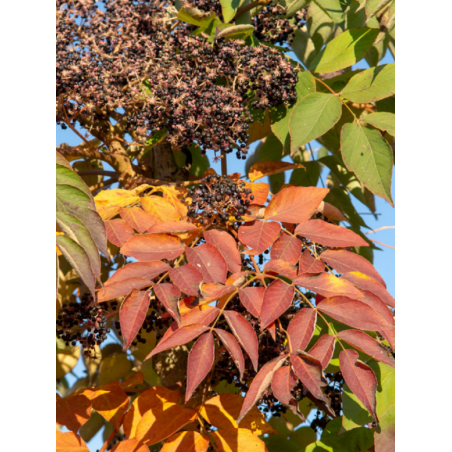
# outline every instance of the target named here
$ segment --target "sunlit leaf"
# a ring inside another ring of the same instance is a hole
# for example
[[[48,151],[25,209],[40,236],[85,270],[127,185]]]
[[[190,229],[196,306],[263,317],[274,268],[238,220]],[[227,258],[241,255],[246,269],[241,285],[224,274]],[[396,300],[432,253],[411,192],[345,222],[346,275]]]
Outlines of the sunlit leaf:
[[[318,259],[311,255],[310,250],[305,250],[301,255],[299,261],[299,273],[300,277],[303,273],[319,273],[324,271],[325,267],[323,263]]]
[[[248,452],[266,452],[265,443],[250,431],[250,430],[242,428],[236,429],[223,429],[210,433],[215,442],[218,452],[240,452],[244,450]]]
[[[286,261],[278,259],[272,259],[264,265],[264,272],[269,273],[267,272],[274,273],[277,275],[282,275],[292,280],[296,278],[297,274],[297,267],[293,265]]]
[[[90,452],[85,442],[80,436],[75,433],[71,432],[63,432],[56,430],[56,452]]]
[[[395,115],[391,113],[383,112],[376,112],[366,116],[364,120],[367,123],[383,131],[387,131],[390,135],[395,136]]]
[[[195,268],[202,273],[204,281],[208,283],[212,283],[221,282],[225,285],[227,273],[227,265],[224,258],[220,253],[213,245],[206,243],[207,244],[200,245],[193,248],[186,247],[186,254],[188,262]]]
[[[291,350],[295,352],[299,349],[304,351],[313,336],[317,318],[317,313],[314,309],[308,308],[302,308],[290,322],[287,328],[287,334],[289,338]]]
[[[163,234],[150,234],[152,235],[135,236],[130,239],[120,250],[122,254],[133,257],[141,261],[150,261],[162,259],[173,259],[179,257],[184,251],[185,246],[178,237],[171,236]]]
[[[160,284],[154,284],[153,287],[155,294],[158,299],[164,306],[166,310],[180,325],[181,319],[178,302],[181,296],[181,292],[175,285],[168,283],[162,283]]]
[[[201,272],[191,265],[187,264],[182,266],[170,269],[168,273],[171,279],[176,286],[184,293],[188,295],[199,296],[199,286],[203,279]]]
[[[104,190],[98,193],[94,199],[96,208],[103,220],[109,220],[119,213],[120,208],[136,204],[140,199],[136,192],[118,188],[116,189]]]
[[[160,450],[160,452],[207,452],[210,444],[209,438],[197,432],[193,431],[185,431],[183,432],[179,432],[173,435],[167,439]],[[146,448],[146,452],[149,450]]]
[[[149,450],[147,447],[141,444],[134,438],[130,439],[129,439],[121,441],[112,447],[111,452],[148,452]]]
[[[119,247],[123,246],[134,234],[134,230],[132,228],[125,220],[119,219],[113,219],[105,222],[106,230],[107,237],[109,241]]]
[[[150,196],[141,198],[141,204],[145,212],[147,212],[151,217],[153,221],[157,224],[168,222],[175,222],[180,220],[180,214],[173,205],[161,197],[159,196]]]
[[[334,351],[335,342],[335,338],[328,334],[322,334],[318,340],[309,351],[308,353],[319,361],[322,367],[322,370],[325,370],[333,355]]]
[[[124,301],[120,307],[119,316],[123,341],[123,349],[125,350],[129,348],[144,322],[149,305],[149,291],[139,291],[135,289]]]
[[[275,241],[270,251],[270,255],[271,259],[278,259],[286,261],[293,265],[296,265],[300,256],[301,252],[302,244],[300,240],[294,236],[284,233]]]
[[[140,207],[131,207],[127,208],[121,208],[119,211],[120,217],[124,220],[134,229],[138,232],[142,233],[146,232],[149,228],[155,224],[155,223],[151,216]]]
[[[237,247],[237,242],[227,231],[214,230],[204,231],[203,235],[207,243],[213,245],[220,253],[223,257],[227,265],[228,269],[231,273],[240,272],[242,265],[240,254]]]
[[[251,247],[253,249],[247,253],[253,255],[260,254],[273,244],[276,239],[278,238],[281,228],[280,224],[276,222],[267,222],[258,220],[240,226],[238,230],[238,235],[239,239],[243,244]]]
[[[287,310],[292,303],[294,292],[294,287],[280,280],[276,280],[269,285],[266,289],[264,295],[260,318],[261,322],[261,328],[265,328],[269,325]]]
[[[265,289],[264,287],[246,287],[238,290],[240,300],[243,305],[254,317],[258,318],[260,317],[263,300]]]

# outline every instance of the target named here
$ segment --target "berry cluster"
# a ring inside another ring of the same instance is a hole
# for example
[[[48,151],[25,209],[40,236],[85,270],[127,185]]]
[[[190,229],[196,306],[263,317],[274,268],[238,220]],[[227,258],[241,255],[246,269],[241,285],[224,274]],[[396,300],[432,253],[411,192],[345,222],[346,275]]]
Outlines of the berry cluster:
[[[242,221],[242,215],[246,213],[248,206],[253,203],[254,198],[251,189],[247,189],[245,182],[237,182],[227,177],[213,176],[209,175],[201,180],[203,181],[195,187],[188,190],[187,196],[191,201],[188,210],[188,216],[201,224],[217,220],[220,222],[227,222],[232,215],[237,222]],[[183,198],[182,202],[189,202],[188,198]]]
[[[88,294],[84,294],[81,299],[80,303],[74,301],[68,304],[63,304],[56,321],[57,328],[56,332],[58,337],[66,341],[66,346],[70,345],[75,346],[78,341],[83,348],[85,356],[92,356],[96,345],[100,345],[106,339],[110,329],[106,328],[106,324],[105,309],[98,304],[95,304],[92,295]],[[117,301],[111,301],[110,306],[114,311],[117,306]]]

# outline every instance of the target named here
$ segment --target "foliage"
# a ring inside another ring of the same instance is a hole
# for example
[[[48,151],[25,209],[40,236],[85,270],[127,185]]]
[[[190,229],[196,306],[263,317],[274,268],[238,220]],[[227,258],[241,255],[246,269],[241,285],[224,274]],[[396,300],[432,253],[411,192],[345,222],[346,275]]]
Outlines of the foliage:
[[[351,202],[352,195],[375,213],[375,194],[392,204],[391,191],[394,144],[394,64],[378,65],[388,49],[395,51],[394,0],[379,2],[368,0],[307,0],[262,2],[203,0],[162,4],[152,1],[71,1],[57,1],[57,122],[80,136],[80,146],[59,145],[57,155],[57,451],[88,450],[86,443],[103,428],[104,450],[129,451],[338,451],[394,451],[395,302],[371,261],[375,246],[360,229],[368,227]],[[228,174],[226,160],[231,151],[246,162],[246,175]],[[82,355],[88,373],[69,389],[66,377]],[[222,162],[222,175],[209,168],[208,151]],[[357,71],[350,67],[365,57],[371,69]],[[260,140],[254,153],[248,156],[251,143]],[[317,151],[310,147],[315,139],[323,146]],[[312,409],[316,417],[302,426]],[[293,49],[299,63],[286,55]],[[293,171],[286,185],[285,172]],[[117,343],[103,343],[112,336]]]

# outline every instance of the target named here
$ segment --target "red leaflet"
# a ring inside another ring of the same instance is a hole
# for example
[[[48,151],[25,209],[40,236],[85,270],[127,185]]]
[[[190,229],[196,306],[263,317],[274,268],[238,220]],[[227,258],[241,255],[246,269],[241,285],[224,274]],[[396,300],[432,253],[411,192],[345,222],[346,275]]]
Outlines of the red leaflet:
[[[282,355],[266,363],[257,374],[252,381],[243,403],[240,414],[237,420],[237,425],[241,421],[256,403],[268,387],[269,387],[274,374],[283,364],[288,357],[288,355]]]
[[[342,273],[358,271],[376,280],[386,288],[386,285],[383,279],[372,264],[368,260],[361,256],[345,250],[325,250],[320,256],[320,258],[338,272]]]
[[[289,187],[282,190],[272,198],[265,211],[265,219],[291,223],[302,223],[309,219],[315,212],[317,208],[329,191],[329,189],[313,187]]]
[[[174,284],[185,294],[199,297],[199,286],[202,281],[203,276],[196,268],[189,264],[178,267],[169,269],[169,275]]]
[[[362,298],[362,293],[353,286],[353,284],[346,282],[329,273],[321,273],[317,275],[307,274],[303,274],[294,279],[293,283],[326,297],[345,296],[356,299]]]
[[[193,248],[186,247],[186,254],[188,262],[194,267],[202,273],[204,281],[207,283],[213,283],[220,282],[224,284],[226,283],[227,269],[227,265],[223,257],[217,249],[212,245],[207,243]]]
[[[246,352],[250,358],[254,368],[257,372],[258,364],[258,342],[256,333],[250,324],[237,312],[225,310],[223,314],[232,332],[239,343]]]
[[[266,222],[258,220],[250,223],[247,223],[239,227],[238,234],[239,239],[243,244],[251,247],[253,249],[246,253],[252,255],[260,254],[273,244],[278,237],[281,227],[279,223],[273,222]]]
[[[197,324],[193,324],[191,325],[183,326],[178,329],[172,334],[164,340],[162,339],[159,343],[146,358],[147,359],[151,357],[156,354],[174,347],[178,346],[183,345],[192,340],[209,329],[209,327],[205,325]]]
[[[123,219],[134,229],[140,233],[146,232],[154,223],[151,216],[139,207],[130,207],[128,208],[120,208],[119,212],[122,219]]]
[[[290,366],[281,366],[274,374],[271,382],[271,386],[274,396],[282,403],[288,406],[296,415],[300,415],[300,416],[304,421],[304,417],[298,410],[298,402],[292,397],[291,391],[297,383],[298,379],[292,370]]]
[[[388,305],[395,308],[395,300],[383,286],[375,280],[368,276],[362,273],[358,272],[347,272],[342,275],[341,278],[350,282],[359,288],[370,292],[378,296]]]
[[[177,287],[172,284],[168,283],[163,283],[161,284],[154,284],[153,286],[156,297],[162,302],[168,312],[180,325],[181,319],[178,302],[181,296],[181,292]]]
[[[128,278],[126,280],[114,283],[109,284],[105,284],[103,288],[99,289],[97,299],[98,303],[110,300],[129,294],[133,290],[138,290],[151,285],[153,283],[142,278]]]
[[[201,289],[202,296],[203,298],[203,302],[209,301],[209,302],[217,300],[229,293],[238,290],[234,285],[227,285],[225,286],[221,284],[211,283],[213,284],[204,284]]]
[[[264,268],[264,272],[274,272],[277,274],[283,275],[292,280],[296,278],[297,274],[297,268],[293,265],[286,261],[278,259],[272,259],[265,264]]]
[[[149,291],[143,291],[133,290],[131,294],[125,298],[120,308],[119,317],[123,341],[123,351],[127,350],[133,341],[136,335],[140,329],[145,319],[147,311],[149,307]]]
[[[188,356],[187,385],[185,399],[185,403],[190,399],[194,391],[207,375],[213,364],[215,357],[215,346],[212,332],[209,332],[199,337],[199,338],[193,346]]]
[[[213,245],[221,254],[226,262],[228,270],[232,273],[241,272],[242,263],[240,254],[238,250],[236,241],[227,231],[213,230],[209,231],[204,231],[203,235],[207,243]]]
[[[302,275],[304,273],[310,273],[312,274],[324,272],[325,268],[324,264],[318,259],[314,258],[311,254],[309,250],[305,250],[300,257],[299,262],[299,275]]]
[[[115,219],[113,220],[105,221],[106,231],[107,237],[110,242],[119,247],[123,246],[134,234],[134,230],[122,219]]]
[[[273,245],[270,252],[271,259],[280,259],[288,262],[291,264],[296,265],[301,253],[302,245],[301,241],[297,238],[286,233],[282,233]]]
[[[318,310],[345,324],[358,329],[374,331],[378,331],[387,329],[392,327],[383,317],[371,307],[363,302],[355,300],[342,296],[327,298],[318,303],[317,306]]]
[[[195,230],[199,230],[196,226],[190,223],[183,221],[170,221],[154,225],[148,229],[148,232],[152,234],[159,233],[168,233],[177,234],[189,232]]]
[[[370,356],[376,360],[389,365],[395,368],[395,363],[394,359],[383,346],[367,334],[361,331],[355,330],[345,330],[338,333],[337,337],[343,340],[358,350]]]
[[[269,285],[265,290],[261,313],[261,327],[265,328],[269,325],[288,309],[292,301],[294,293],[294,287],[285,283],[281,280],[276,280]]]
[[[314,397],[327,403],[328,399],[326,395],[322,392],[321,387],[327,386],[327,382],[323,375],[321,363],[315,358],[303,352],[299,355],[292,353],[290,355],[291,361],[294,371],[300,380],[313,395]]]
[[[289,337],[290,343],[291,351],[295,352],[299,349],[304,350],[309,343],[313,335],[317,318],[317,313],[314,309],[308,308],[302,308],[291,321],[287,329],[287,333]]]
[[[364,405],[366,409],[370,412],[375,421],[378,422],[376,411],[376,398],[377,380],[372,369],[358,359],[358,352],[348,349],[341,351],[339,356],[340,368],[345,381],[352,391]]]
[[[328,223],[322,220],[310,220],[300,224],[299,224],[295,230],[295,234],[302,236],[310,240],[326,246],[339,247],[362,246],[369,246],[367,242],[354,232],[348,229]]]
[[[315,358],[320,362],[323,370],[327,367],[333,355],[335,346],[335,338],[332,336],[327,334],[323,334],[309,351],[308,353]]]
[[[267,329],[271,336],[274,341],[276,341],[276,326],[274,321],[269,325],[268,324]]]
[[[130,278],[142,278],[148,281],[150,281],[157,276],[164,272],[168,271],[171,267],[167,264],[158,260],[157,261],[147,262],[138,262],[130,263],[119,269],[109,278],[105,284],[106,285],[119,282],[124,281]]]
[[[142,261],[150,261],[164,259],[174,259],[180,256],[184,251],[185,246],[178,237],[162,234],[151,234],[149,235],[134,236],[121,248],[120,252],[126,256],[130,256]]]
[[[247,287],[238,291],[240,300],[243,305],[247,310],[250,313],[257,318],[260,317],[263,300],[265,289],[264,287]]]
[[[214,328],[214,330],[229,353],[234,361],[235,364],[240,373],[240,380],[242,380],[245,367],[243,354],[241,349],[239,345],[233,335],[221,329]]]

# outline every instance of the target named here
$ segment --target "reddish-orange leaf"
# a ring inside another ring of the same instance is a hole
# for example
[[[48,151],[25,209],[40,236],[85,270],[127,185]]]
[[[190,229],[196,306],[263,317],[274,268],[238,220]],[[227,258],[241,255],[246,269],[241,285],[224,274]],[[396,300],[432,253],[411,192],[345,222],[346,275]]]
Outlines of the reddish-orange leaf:
[[[341,273],[352,272],[356,271],[368,276],[369,276],[377,281],[386,288],[386,285],[383,279],[372,264],[368,260],[361,256],[345,250],[325,250],[320,256],[320,258],[338,272]]]
[[[223,429],[213,432],[210,434],[216,445],[216,450],[219,452],[240,452],[244,451],[249,452],[268,452],[264,442],[250,430],[242,428],[237,429]]]
[[[139,372],[136,372],[131,376],[121,382],[120,383],[120,387],[125,390],[141,384],[143,383],[144,377],[143,373],[141,371],[137,371]]]
[[[300,257],[299,262],[299,275],[302,275],[304,273],[312,273],[310,274],[320,273],[324,271],[325,267],[321,260],[314,258],[311,254],[309,250],[305,250]]]
[[[257,318],[260,317],[263,300],[265,289],[264,287],[247,287],[238,290],[240,300],[243,305],[247,310],[250,313]]]
[[[169,269],[169,275],[174,284],[184,293],[188,295],[199,296],[199,286],[202,281],[203,277],[201,273],[195,268],[191,264],[187,264],[182,266]]]
[[[395,300],[383,286],[374,279],[362,273],[358,272],[347,272],[342,275],[341,278],[350,282],[359,288],[370,292],[376,295],[382,299],[384,303],[394,308],[395,308]]]
[[[276,326],[274,321],[269,325],[268,324],[267,329],[271,336],[274,341],[276,341]]]
[[[272,198],[266,209],[264,218],[268,220],[272,220],[290,223],[302,223],[310,219],[315,212],[317,208],[329,191],[329,189],[313,187],[298,187],[292,186],[282,190]]]
[[[389,329],[392,327],[379,313],[370,306],[361,301],[355,300],[342,296],[338,296],[338,297],[326,298],[317,304],[317,309],[342,323],[361,330],[378,331]]]
[[[208,243],[192,248],[186,247],[186,254],[188,262],[194,267],[202,273],[204,281],[207,283],[213,283],[220,282],[224,284],[226,283],[227,269],[227,265],[224,258],[220,253],[213,245]]]
[[[233,285],[225,285],[214,283],[209,284],[203,284],[201,288],[202,298],[203,296],[203,301],[215,301],[227,294],[237,290],[237,288]]]
[[[239,227],[238,232],[239,240],[245,245],[249,246],[253,249],[246,253],[253,255],[260,254],[272,245],[278,237],[280,232],[281,227],[279,223],[273,222],[267,222],[258,220],[250,223],[247,223]]]
[[[354,287],[353,284],[347,282],[329,273],[324,272],[317,275],[307,274],[303,274],[294,279],[293,283],[326,297],[341,296],[346,296],[352,298],[360,298],[363,296],[361,292]]]
[[[73,432],[77,432],[79,428],[87,422],[91,413],[91,402],[84,394],[74,395],[68,397],[62,398],[56,393],[56,422],[61,425],[63,425]]]
[[[111,452],[149,452],[149,448],[148,447],[144,445],[139,443],[135,438],[125,440],[121,441],[114,446],[111,450]]]
[[[358,350],[370,356],[376,360],[389,365],[395,368],[395,363],[394,359],[383,346],[374,339],[364,332],[356,330],[343,330],[337,334],[337,337],[343,340]]]
[[[261,219],[264,217],[265,207],[262,207],[258,205],[249,205],[246,211],[242,216],[244,222],[249,222],[253,221],[257,219]]]
[[[120,308],[119,316],[123,341],[123,351],[127,350],[130,346],[144,322],[149,305],[149,291],[143,291],[133,290],[131,294],[125,298]]]
[[[323,370],[327,367],[332,357],[334,352],[335,342],[335,338],[328,334],[323,334],[309,351],[308,353],[315,358],[320,362]]]
[[[293,369],[298,377],[304,385],[312,394],[316,398],[326,403],[328,399],[326,395],[322,392],[321,387],[327,386],[327,382],[324,377],[321,364],[317,359],[306,353],[302,352],[300,354],[290,353],[291,361]]]
[[[286,233],[282,233],[278,239],[276,240],[271,249],[270,254],[271,259],[280,259],[288,262],[291,264],[296,265],[301,254],[302,244],[300,240],[294,236],[290,235]]]
[[[221,254],[226,262],[229,271],[232,273],[240,272],[242,265],[241,258],[240,254],[238,250],[237,243],[233,237],[227,232],[213,229],[215,230],[206,231],[205,230],[203,234],[206,242],[214,246]]]
[[[140,442],[147,445],[153,445],[168,438],[185,426],[196,419],[197,414],[195,410],[188,409],[178,404],[168,402],[161,405],[157,405],[146,412],[141,419],[137,427],[135,438]]]
[[[168,312],[180,325],[181,319],[178,302],[181,296],[181,291],[175,285],[168,283],[162,283],[160,284],[154,284],[153,286],[155,294],[159,301],[162,302],[165,308]]]
[[[239,343],[246,352],[250,358],[254,368],[257,372],[258,364],[258,342],[256,333],[250,324],[237,312],[225,310],[223,314],[233,334]]]
[[[151,216],[147,213],[140,207],[132,207],[128,208],[121,208],[119,211],[121,218],[125,220],[131,227],[140,233],[146,232],[155,223]]]
[[[89,449],[84,441],[78,434],[71,432],[63,432],[56,430],[56,452],[90,452]]]
[[[181,218],[180,214],[176,208],[166,200],[159,196],[150,196],[141,198],[141,203],[143,208],[151,217],[156,224],[168,222],[173,221],[177,221]]]
[[[305,168],[302,164],[298,164],[279,161],[259,161],[251,166],[248,175],[251,182],[267,176],[290,170],[300,168]]]
[[[163,233],[180,234],[185,233],[199,229],[191,223],[183,221],[169,221],[162,223],[154,225],[148,229],[148,232],[152,234],[159,233]]]
[[[329,219],[329,220],[342,221],[348,221],[344,216],[341,211],[334,206],[324,201],[322,201],[316,210],[318,212]]]
[[[98,292],[97,299],[98,303],[121,297],[128,294],[134,290],[138,290],[145,287],[149,286],[153,283],[143,278],[131,277],[123,281],[118,282],[109,284],[105,284],[104,287],[100,288]]]
[[[121,248],[120,252],[125,255],[133,257],[141,261],[150,261],[164,259],[174,259],[180,256],[184,251],[185,246],[178,237],[162,234],[150,234],[148,235],[134,236]]]
[[[298,403],[294,397],[292,396],[291,391],[297,383],[298,380],[296,376],[290,366],[282,366],[274,373],[273,378],[271,384],[273,395],[282,403],[287,406],[297,415],[301,415],[301,417],[304,421],[304,416],[299,412],[298,407]]]
[[[201,334],[209,329],[209,327],[205,325],[197,324],[190,324],[192,325],[183,326],[179,328],[172,334],[164,340],[161,340],[159,343],[146,358],[147,359],[151,357],[156,354],[174,347],[186,344],[188,342],[194,339]]]
[[[210,444],[209,438],[200,434],[200,433],[193,431],[186,431],[182,432],[178,432],[167,439],[160,450],[160,452],[207,452]],[[146,447],[146,452],[149,450]]]
[[[340,368],[345,381],[351,390],[363,404],[377,422],[378,422],[376,411],[376,398],[377,380],[372,369],[364,363],[358,360],[358,354],[355,350],[347,349],[340,352],[339,357]]]
[[[294,287],[280,280],[276,280],[269,285],[265,290],[261,313],[261,327],[265,328],[283,314],[289,307],[293,299],[294,291]]]
[[[166,187],[161,187],[163,192],[163,198],[169,202],[180,214],[184,218],[187,214],[187,206],[180,201],[186,194],[188,190],[184,187],[178,187],[164,186]]]
[[[305,350],[311,339],[315,328],[317,317],[317,313],[314,309],[308,308],[302,308],[291,321],[287,329],[287,333],[289,337],[291,349],[294,353],[298,350]]]
[[[107,237],[110,242],[119,247],[121,247],[134,235],[134,231],[127,222],[121,219],[115,219],[113,220],[105,221],[106,231]]]
[[[210,399],[198,408],[198,412],[211,424],[221,430],[234,428],[238,428],[236,420],[239,416],[244,401],[243,397],[237,394],[221,394]],[[246,429],[250,430],[256,435],[260,435],[268,433],[276,433],[270,425],[265,420],[264,414],[258,410],[255,405],[240,423],[240,427]]]
[[[176,403],[181,394],[177,391],[168,389],[164,387],[154,386],[141,393],[133,402],[124,417],[123,425],[124,433],[128,439],[135,436],[137,427],[141,419],[146,412],[152,408],[157,406],[161,406],[166,402]]]
[[[284,362],[288,357],[288,355],[282,355],[267,362],[259,371],[252,381],[250,385],[242,406],[237,422],[237,425],[255,405],[265,391],[269,387],[274,374],[284,363]]]
[[[268,197],[269,191],[269,185],[266,183],[249,183],[245,182],[246,186],[243,188],[252,190],[252,195],[254,196],[254,200],[251,200],[251,204],[253,204],[262,205],[266,203]]]
[[[211,331],[210,331],[205,334],[201,335],[193,346],[188,356],[187,377],[187,386],[185,398],[186,403],[191,397],[193,393],[198,386],[204,379],[212,367],[215,357],[215,348],[213,335]]]
[[[241,349],[239,345],[233,335],[221,329],[215,328],[214,330],[229,353],[235,364],[240,373],[240,380],[242,380],[245,367],[243,354]]]
[[[292,280],[296,278],[297,274],[297,268],[293,265],[286,261],[278,259],[272,259],[266,263],[264,267],[264,272],[273,272],[277,275],[282,275]]]
[[[119,385],[119,382],[115,381],[106,385],[94,388],[84,389],[83,394],[87,396],[91,401],[92,407],[108,421],[118,428],[121,424],[123,415],[127,409],[129,401],[128,397],[124,391]]]
[[[310,220],[300,224],[299,224],[295,230],[295,234],[306,238],[310,240],[326,246],[339,247],[362,246],[369,246],[368,243],[357,234],[349,229],[328,223],[322,220]]]

